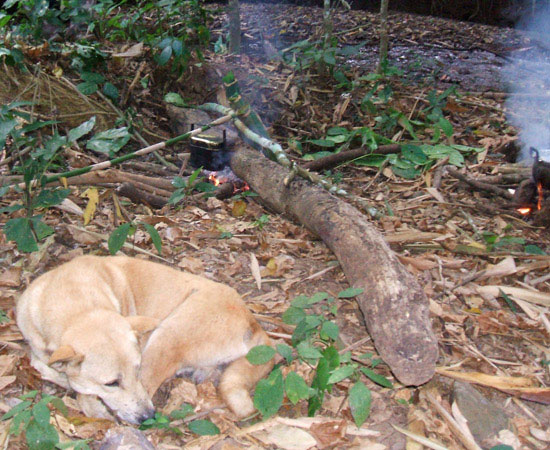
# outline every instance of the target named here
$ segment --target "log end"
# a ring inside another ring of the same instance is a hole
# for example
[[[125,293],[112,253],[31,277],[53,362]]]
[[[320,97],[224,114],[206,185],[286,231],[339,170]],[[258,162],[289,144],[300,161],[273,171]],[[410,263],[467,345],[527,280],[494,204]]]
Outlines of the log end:
[[[437,339],[431,330],[425,330],[423,334],[417,333],[410,335],[398,340],[402,348],[395,348],[382,349],[377,346],[379,353],[384,354],[384,360],[391,369],[396,379],[401,383],[407,386],[418,386],[426,383],[434,376],[438,354],[438,350]]]

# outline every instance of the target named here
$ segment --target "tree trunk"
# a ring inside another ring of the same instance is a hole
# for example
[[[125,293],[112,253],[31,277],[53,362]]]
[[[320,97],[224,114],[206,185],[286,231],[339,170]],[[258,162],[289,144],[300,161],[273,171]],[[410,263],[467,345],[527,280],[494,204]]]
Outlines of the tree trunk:
[[[380,37],[379,58],[378,73],[382,73],[384,65],[387,59],[388,55],[388,43],[389,39],[388,34],[388,10],[389,0],[381,0],[380,17]]]
[[[437,343],[429,320],[428,301],[421,287],[407,270],[403,267],[377,230],[367,222],[364,216],[355,208],[319,187],[297,178],[287,188],[282,182],[288,172],[282,167],[264,157],[259,153],[243,146],[235,152],[231,162],[231,167],[236,175],[244,179],[268,206],[278,212],[286,214],[319,236],[336,255],[351,286],[365,289],[357,298],[366,321],[368,330],[380,355],[389,366],[398,380],[405,385],[419,385],[425,383],[433,376],[438,352]]]
[[[229,0],[227,10],[229,21],[229,37],[230,35],[229,49],[230,53],[240,53],[241,39],[241,32],[240,11],[239,0]]]

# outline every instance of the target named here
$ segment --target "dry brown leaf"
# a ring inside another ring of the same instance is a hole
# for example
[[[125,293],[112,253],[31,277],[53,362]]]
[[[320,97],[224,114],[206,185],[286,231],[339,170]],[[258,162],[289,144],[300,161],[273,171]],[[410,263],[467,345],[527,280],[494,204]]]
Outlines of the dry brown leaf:
[[[315,437],[319,444],[317,448],[323,448],[336,445],[344,439],[347,427],[347,423],[344,419],[339,421],[335,421],[320,423],[315,423],[311,425],[310,430],[311,434]]]
[[[514,390],[528,388],[532,389],[535,383],[533,379],[525,377],[516,377],[506,376],[490,375],[478,372],[460,372],[444,369],[446,368],[436,368],[437,373],[451,378],[498,389],[501,390]]]
[[[509,256],[497,264],[493,265],[489,264],[485,270],[484,274],[479,277],[478,280],[485,279],[491,277],[502,277],[506,276],[511,275],[517,272],[517,268],[513,257]]]
[[[5,355],[0,355],[0,376],[4,376],[10,373],[12,373],[15,367],[16,363],[19,359],[16,355],[11,354],[7,354]]]
[[[502,285],[488,285],[486,286],[475,286],[476,291],[485,298],[490,299],[494,299],[500,296],[500,291],[512,297],[516,297],[522,300],[532,303],[544,306],[550,306],[550,294],[544,293],[523,288],[520,288]]]
[[[21,279],[22,267],[13,267],[4,271],[0,276],[0,286],[5,287],[18,287],[21,283]]]
[[[1,391],[6,387],[11,384],[16,380],[16,376],[12,375],[8,375],[10,376],[0,376],[0,391]]]
[[[417,257],[412,257],[408,256],[398,255],[399,260],[405,265],[409,264],[416,269],[421,271],[433,269],[433,268],[437,267],[437,263],[424,257],[419,256]]]
[[[258,290],[261,290],[262,282],[262,281],[259,264],[257,259],[254,253],[250,253],[250,262],[249,266],[257,286]]]
[[[112,57],[125,58],[132,58],[140,56],[143,52],[143,44],[144,43],[140,42],[132,46],[125,51],[120,53],[113,53]]]
[[[178,378],[173,382],[175,385],[170,392],[168,401],[162,411],[164,414],[168,414],[174,410],[179,409],[184,402],[193,405],[197,405],[198,399],[197,385],[185,379]]]
[[[315,446],[317,443],[314,437],[306,431],[301,429],[281,424],[277,424],[268,431],[267,436],[268,442],[284,450],[306,450]]]
[[[183,257],[179,262],[177,266],[188,271],[194,274],[204,274],[204,266],[202,260],[192,257]]]

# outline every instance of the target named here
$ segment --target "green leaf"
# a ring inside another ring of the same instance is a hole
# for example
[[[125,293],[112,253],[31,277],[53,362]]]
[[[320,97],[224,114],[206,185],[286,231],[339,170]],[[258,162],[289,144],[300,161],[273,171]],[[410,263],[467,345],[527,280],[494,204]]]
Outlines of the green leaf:
[[[191,404],[183,403],[180,407],[180,408],[175,410],[170,413],[170,418],[174,420],[179,420],[183,419],[194,412],[194,408]]]
[[[377,384],[384,387],[389,388],[393,388],[393,384],[385,377],[382,375],[376,373],[370,369],[368,368],[364,368],[364,367],[360,369],[362,373],[363,373],[371,380]]]
[[[132,223],[124,223],[115,229],[111,234],[108,240],[108,244],[109,252],[113,255],[117,253],[121,249],[125,242],[129,234]]]
[[[219,428],[215,424],[208,420],[200,419],[202,420],[197,420],[190,422],[188,426],[191,431],[196,434],[201,436],[208,435],[216,435],[220,433]]]
[[[168,62],[172,55],[173,50],[171,46],[166,46],[162,51],[157,60],[159,65],[163,66],[164,65]]]
[[[296,347],[299,356],[304,359],[309,360],[317,360],[323,356],[320,351],[310,343],[304,341],[299,343]]]
[[[0,149],[4,147],[7,136],[14,130],[18,123],[17,119],[12,119],[10,120],[6,120],[0,121]]]
[[[92,116],[89,120],[83,123],[77,127],[70,130],[67,136],[68,142],[74,142],[91,131],[95,124],[96,120],[96,116]]]
[[[314,315],[306,315],[303,320],[298,323],[293,333],[292,338],[292,344],[295,345],[299,342],[303,340],[309,335],[321,324],[321,320],[320,316]]]
[[[128,142],[131,137],[126,126],[121,128],[107,130],[96,134],[89,140],[86,146],[88,149],[102,153],[116,153]]]
[[[371,398],[371,391],[359,380],[349,391],[349,404],[351,413],[355,423],[359,427],[361,426],[370,414]]]
[[[30,219],[32,226],[38,239],[41,240],[50,235],[54,233],[54,229],[46,224],[41,220],[42,216],[38,214]]]
[[[421,171],[414,168],[409,168],[405,169],[394,166],[392,166],[392,170],[394,174],[400,177],[407,179],[414,179],[420,175]]]
[[[310,394],[312,390],[307,384],[302,377],[293,371],[290,371],[286,377],[284,385],[285,391],[288,398],[294,405],[299,401],[305,399],[309,398]]]
[[[371,154],[372,155],[367,155],[359,158],[353,161],[353,163],[359,166],[363,166],[374,167],[380,168],[387,158],[387,155]]]
[[[27,218],[16,218],[8,220],[4,226],[4,232],[8,240],[15,241],[19,250],[23,252],[33,252],[38,250],[38,246],[31,229],[31,221]]]
[[[346,365],[336,369],[332,371],[327,381],[327,384],[334,384],[339,382],[351,376],[355,371],[355,367],[351,365]]]
[[[251,364],[256,365],[260,365],[265,364],[272,359],[276,352],[271,346],[263,345],[259,345],[254,347],[250,350],[246,356],[246,358]]]
[[[361,288],[348,288],[338,293],[338,298],[351,298],[363,293],[365,289]]]
[[[331,148],[335,146],[335,142],[331,140],[323,139],[314,139],[312,140],[306,140],[307,143],[310,143],[318,146],[323,147]]]
[[[47,405],[42,400],[33,406],[32,410],[32,414],[34,419],[40,427],[44,427],[49,426],[50,420],[50,411]]]
[[[294,358],[293,357],[293,352],[291,347],[285,344],[277,344],[276,347],[278,353],[283,357],[284,357],[287,363],[290,364]]]
[[[59,437],[55,428],[49,424],[46,426],[42,426],[35,420],[31,420],[25,430],[26,439],[29,450],[53,450],[59,441]]]
[[[73,448],[71,449],[75,450],[90,450],[90,448],[87,444],[92,440],[90,439],[80,439],[78,440],[65,442],[56,444],[56,448],[61,450]]]
[[[91,95],[95,93],[99,89],[99,85],[95,83],[91,82],[82,82],[84,83],[80,83],[76,86],[78,90],[78,91],[85,95]]]
[[[290,325],[296,325],[305,318],[306,314],[303,309],[290,306],[283,314],[282,317],[283,322]]]
[[[104,84],[103,89],[103,93],[112,100],[117,100],[119,96],[119,91],[112,83],[108,82]]]
[[[406,144],[401,147],[402,156],[415,164],[421,165],[425,165],[429,160],[426,155],[419,146],[414,145],[410,144]]]
[[[259,381],[256,387],[254,398],[254,405],[265,419],[277,413],[282,404],[284,396],[283,376],[280,367],[276,367],[267,378]]]
[[[329,338],[335,341],[338,339],[339,333],[339,328],[337,324],[331,321],[324,321],[321,327],[320,334],[322,339],[326,339]]]
[[[27,400],[19,403],[4,414],[0,419],[2,421],[7,420],[13,417],[30,406],[32,402]]]
[[[546,255],[546,254],[541,248],[536,245],[528,244],[530,245],[525,245],[524,250],[525,253],[535,255]]]
[[[157,230],[153,226],[149,224],[144,222],[140,222],[141,225],[143,225],[146,231],[150,236],[154,246],[159,254],[161,254],[162,248],[162,241],[160,236]]]
[[[172,92],[168,92],[164,97],[164,101],[179,107],[186,107],[187,105],[183,98],[182,98],[180,94]]]
[[[58,189],[54,190],[50,189],[44,189],[33,199],[32,206],[34,208],[46,208],[57,205],[63,202],[64,199],[67,198],[71,191],[70,189]]]
[[[451,123],[448,120],[441,116],[436,124],[440,127],[447,137],[451,137],[453,134],[453,127]]]
[[[49,402],[52,405],[64,416],[68,416],[68,411],[67,407],[63,401],[63,400],[57,397],[52,397]]]
[[[319,292],[310,297],[302,295],[298,296],[291,301],[291,306],[299,308],[307,308],[319,302],[329,298],[329,294],[325,292]]]
[[[92,72],[85,72],[85,71],[80,73],[80,76],[83,81],[92,83],[99,84],[103,83],[105,81],[105,77],[102,75],[98,73]]]
[[[489,449],[491,450],[514,450],[514,448],[512,446],[504,444],[501,444],[494,446]]]

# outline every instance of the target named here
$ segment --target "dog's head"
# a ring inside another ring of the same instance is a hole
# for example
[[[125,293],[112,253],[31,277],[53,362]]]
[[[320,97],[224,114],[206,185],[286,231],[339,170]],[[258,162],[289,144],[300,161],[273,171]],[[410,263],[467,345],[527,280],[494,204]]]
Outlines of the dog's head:
[[[72,389],[79,393],[99,397],[107,407],[121,419],[135,424],[152,417],[154,413],[153,405],[139,378],[141,355],[137,339],[138,335],[152,330],[159,324],[157,319],[140,316],[124,317],[110,311],[95,311],[83,320],[67,329],[63,336],[62,345],[52,353],[48,364],[57,371],[65,374]]]

